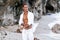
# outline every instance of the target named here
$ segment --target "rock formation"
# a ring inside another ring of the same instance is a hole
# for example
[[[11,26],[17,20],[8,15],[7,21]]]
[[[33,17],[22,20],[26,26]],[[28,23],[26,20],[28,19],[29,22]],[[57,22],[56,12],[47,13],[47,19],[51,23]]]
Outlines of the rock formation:
[[[29,7],[29,11],[30,11],[34,13],[34,17],[35,17],[35,19],[36,21],[40,19],[42,15],[45,14],[46,15],[47,13],[54,13],[54,12],[59,12],[60,9],[60,6],[59,5],[60,5],[60,1],[57,1],[57,0],[29,0],[29,1],[28,0],[0,0],[0,25],[6,25],[6,24],[9,25],[10,23],[11,25],[15,23],[18,23],[20,17],[20,15],[22,13],[22,4],[23,4],[23,1],[26,1]],[[6,17],[8,19],[5,21],[5,18],[4,17]],[[9,8],[9,6],[11,7]],[[10,18],[11,16],[12,18]],[[8,18],[9,17],[9,19]],[[6,22],[7,21],[7,23]],[[9,16],[8,15],[9,15]],[[8,17],[7,16],[8,16]],[[11,23],[12,22],[12,23]]]

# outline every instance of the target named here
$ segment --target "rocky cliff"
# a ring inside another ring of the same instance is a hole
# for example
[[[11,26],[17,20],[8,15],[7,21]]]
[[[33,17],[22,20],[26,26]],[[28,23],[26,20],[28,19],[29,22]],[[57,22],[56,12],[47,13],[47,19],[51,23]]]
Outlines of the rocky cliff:
[[[16,23],[18,23],[20,16],[20,15],[22,12],[22,5],[23,1],[26,1],[29,6],[29,11],[33,12],[35,19],[35,20],[39,20],[43,14],[46,15],[48,13],[54,12],[52,13],[60,11],[60,1],[54,0],[28,0],[30,1],[26,0],[0,0],[0,25],[10,25],[11,24],[12,25]]]

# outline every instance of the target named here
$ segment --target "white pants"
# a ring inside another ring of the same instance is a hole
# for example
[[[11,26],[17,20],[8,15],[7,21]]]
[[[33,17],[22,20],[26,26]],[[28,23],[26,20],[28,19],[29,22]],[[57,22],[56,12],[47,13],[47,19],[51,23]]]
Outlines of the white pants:
[[[34,40],[34,37],[32,29],[27,29],[29,30],[23,29],[22,32],[22,40]]]

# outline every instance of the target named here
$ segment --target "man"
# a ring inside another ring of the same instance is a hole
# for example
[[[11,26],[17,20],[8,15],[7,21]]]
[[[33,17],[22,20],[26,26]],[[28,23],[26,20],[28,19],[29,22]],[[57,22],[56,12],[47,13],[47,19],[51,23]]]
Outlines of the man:
[[[28,10],[28,6],[29,5],[25,4],[23,6],[23,12],[20,17],[19,23],[20,31],[22,28],[22,40],[34,40],[33,32],[32,28],[34,23],[34,17],[33,13],[29,12]]]

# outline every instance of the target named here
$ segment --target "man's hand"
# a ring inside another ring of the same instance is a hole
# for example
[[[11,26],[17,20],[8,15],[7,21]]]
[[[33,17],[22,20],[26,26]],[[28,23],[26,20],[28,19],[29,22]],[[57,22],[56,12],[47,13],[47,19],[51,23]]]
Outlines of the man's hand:
[[[23,26],[20,26],[20,30],[24,29],[23,28]]]
[[[30,26],[27,24],[22,23],[20,27],[23,26],[24,28]]]
[[[31,25],[25,24],[22,25],[18,28],[21,30],[23,30],[23,28],[26,29],[31,29],[32,27],[32,23]]]
[[[26,25],[25,24],[24,29],[31,29],[32,27],[32,25]]]

